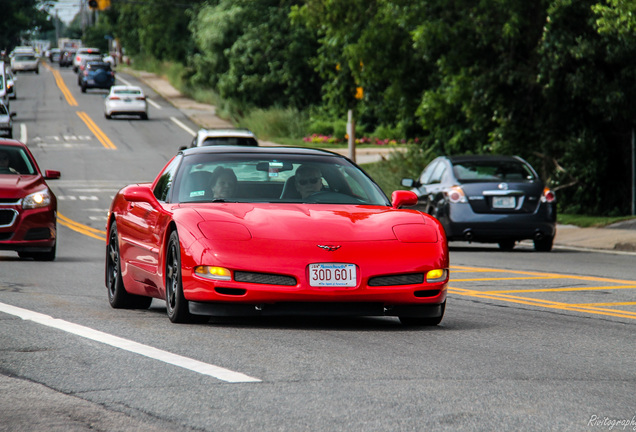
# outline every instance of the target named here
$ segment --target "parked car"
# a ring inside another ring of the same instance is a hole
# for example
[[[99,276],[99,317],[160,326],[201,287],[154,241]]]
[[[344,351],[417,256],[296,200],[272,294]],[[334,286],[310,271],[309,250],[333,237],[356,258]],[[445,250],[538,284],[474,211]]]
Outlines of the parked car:
[[[54,48],[49,51],[48,56],[49,60],[53,63],[58,63],[60,59],[61,50],[58,48]]]
[[[110,63],[99,61],[93,61],[86,63],[85,69],[79,74],[79,84],[84,94],[88,88],[109,89],[115,84],[115,76],[114,72],[111,68]]]
[[[142,89],[136,86],[112,86],[109,95],[105,98],[104,105],[104,114],[107,119],[111,119],[113,115],[131,115],[140,116],[143,120],[148,120],[148,105]]]
[[[194,147],[218,145],[256,146],[258,146],[258,142],[254,133],[246,129],[200,129],[192,141],[189,147]]]
[[[497,243],[502,250],[512,250],[518,241],[532,238],[536,251],[551,251],[556,230],[556,198],[554,192],[547,188],[531,165],[520,157],[509,156],[469,155],[436,158],[423,171],[418,180],[404,178],[401,185],[412,188],[418,196],[418,209],[437,218],[444,227],[448,241],[462,240],[472,242]]]
[[[17,251],[20,258],[31,258],[44,261],[51,261],[55,259],[56,253],[56,225],[57,203],[55,195],[49,188],[45,180],[60,178],[60,171],[46,170],[43,176],[34,158],[26,145],[16,140],[0,139],[0,250],[6,250]]]
[[[0,99],[0,132],[4,133],[8,138],[13,138],[13,117],[15,117],[16,113],[12,113],[8,107]]]
[[[417,198],[412,191],[395,191],[390,201],[377,184],[344,156],[322,150],[285,147],[206,146],[182,150],[170,160],[153,182],[126,186],[115,195],[108,212],[105,281],[110,305],[114,308],[148,308],[153,297],[166,300],[168,318],[173,322],[205,321],[210,316],[313,314],[330,315],[397,316],[405,325],[437,325],[444,315],[448,279],[449,255],[443,228],[434,218],[403,207],[416,204]]]
[[[13,72],[25,72],[30,71],[39,74],[39,59],[35,53],[16,53],[11,59],[11,68]]]
[[[16,79],[13,73],[10,68],[7,68],[6,71],[5,77],[6,79],[6,83],[7,93],[10,99],[17,99],[17,91],[15,83],[16,83]]]
[[[79,66],[83,57],[90,55],[101,55],[101,51],[97,48],[83,47],[85,48],[79,48],[76,53],[72,61],[73,71],[77,73],[79,69]]]

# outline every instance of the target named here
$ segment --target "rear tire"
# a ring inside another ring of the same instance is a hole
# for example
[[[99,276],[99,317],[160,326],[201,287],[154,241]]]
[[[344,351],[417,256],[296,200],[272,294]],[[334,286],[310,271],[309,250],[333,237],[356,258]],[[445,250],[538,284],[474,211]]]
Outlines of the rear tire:
[[[120,262],[121,258],[119,249],[116,222],[112,222],[111,226],[109,239],[106,250],[106,284],[109,302],[112,308],[137,309],[145,309],[149,308],[152,301],[151,297],[142,296],[130,294],[126,291],[122,279]]]
[[[540,240],[534,240],[534,245],[535,251],[540,252],[549,252],[552,250],[554,238],[553,236],[548,236],[550,237],[545,237]]]
[[[500,241],[498,244],[500,249],[504,251],[512,251],[515,245],[515,241],[513,240],[506,240],[504,241]]]

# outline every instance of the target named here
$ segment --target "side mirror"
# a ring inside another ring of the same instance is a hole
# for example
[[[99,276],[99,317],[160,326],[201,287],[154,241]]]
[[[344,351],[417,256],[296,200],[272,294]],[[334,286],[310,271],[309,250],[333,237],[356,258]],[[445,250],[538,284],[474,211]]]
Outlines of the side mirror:
[[[392,193],[391,197],[392,207],[397,209],[406,206],[415,206],[418,202],[418,198],[416,194],[411,191],[397,190]]]
[[[124,189],[123,194],[123,198],[130,202],[143,202],[148,203],[154,206],[159,203],[149,187],[134,185],[135,186],[130,186]]]
[[[11,112],[10,115],[11,118],[13,118],[17,116],[17,113],[13,112]]]
[[[46,170],[45,173],[44,178],[48,180],[58,179],[62,176],[61,175],[60,171],[52,170]]]
[[[409,178],[403,178],[401,181],[401,185],[405,187],[414,188],[418,188],[423,185],[417,180]]]

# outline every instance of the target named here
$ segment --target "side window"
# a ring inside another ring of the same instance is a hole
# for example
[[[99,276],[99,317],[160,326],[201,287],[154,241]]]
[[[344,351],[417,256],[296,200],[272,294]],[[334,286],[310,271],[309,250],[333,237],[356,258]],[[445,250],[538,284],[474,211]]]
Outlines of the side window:
[[[440,162],[435,168],[428,183],[431,184],[441,183],[441,181],[443,177],[446,170],[446,167],[444,163]]]
[[[431,174],[434,172],[435,168],[439,165],[440,161],[433,161],[428,165],[422,173],[420,177],[419,182],[424,185],[430,183]]]
[[[177,168],[182,158],[181,156],[176,156],[173,160],[165,169],[161,175],[153,191],[156,198],[160,201],[165,202],[173,185]]]

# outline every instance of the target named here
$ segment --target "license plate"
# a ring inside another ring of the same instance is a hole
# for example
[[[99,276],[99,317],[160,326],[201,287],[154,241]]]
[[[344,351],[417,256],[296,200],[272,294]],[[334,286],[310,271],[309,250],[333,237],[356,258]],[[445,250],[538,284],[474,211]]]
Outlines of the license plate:
[[[132,101],[132,99],[126,98],[124,98],[123,101],[127,103],[133,102]]]
[[[356,286],[357,276],[356,266],[354,264],[336,263],[317,263],[309,265],[309,270],[310,286],[315,287],[352,287]]]
[[[492,198],[492,207],[495,208],[504,209],[508,209],[515,208],[516,206],[515,199],[516,198],[507,196],[505,197],[496,197],[496,196]]]

